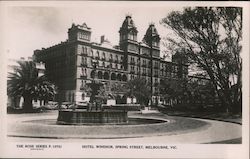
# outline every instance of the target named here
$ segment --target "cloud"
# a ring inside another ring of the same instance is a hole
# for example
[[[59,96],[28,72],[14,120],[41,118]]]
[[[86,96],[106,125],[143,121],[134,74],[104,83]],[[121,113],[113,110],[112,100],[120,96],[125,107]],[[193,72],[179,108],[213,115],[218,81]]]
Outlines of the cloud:
[[[10,17],[15,25],[17,25],[21,27],[28,27],[30,26],[40,28],[40,29],[48,32],[57,34],[58,33],[62,31],[58,25],[59,25],[63,22],[59,12],[57,8],[53,7],[11,7],[9,11],[10,15]]]

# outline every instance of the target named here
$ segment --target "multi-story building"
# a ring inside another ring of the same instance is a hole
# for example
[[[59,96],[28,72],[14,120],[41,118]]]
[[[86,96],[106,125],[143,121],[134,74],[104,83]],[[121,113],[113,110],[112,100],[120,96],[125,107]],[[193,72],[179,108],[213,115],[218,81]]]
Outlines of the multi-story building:
[[[112,46],[102,35],[100,43],[91,42],[91,29],[85,23],[82,25],[78,25],[72,24],[68,31],[68,38],[66,41],[54,46],[48,48],[34,51],[34,59],[39,62],[41,61],[45,63],[46,69],[46,73],[49,79],[57,85],[60,91],[60,98],[62,101],[79,102],[87,100],[88,95],[85,91],[85,85],[94,79],[103,83],[107,92],[117,99],[117,103],[126,103],[126,97],[121,89],[126,83],[128,81],[138,77],[146,79],[152,86],[153,96],[157,94],[160,81],[169,78],[183,78],[187,76],[188,72],[188,66],[184,64],[176,62],[167,62],[160,57],[160,37],[152,41],[152,47],[142,42],[138,42],[137,37],[138,31],[130,15],[126,17],[119,31],[120,37],[120,41],[118,46]],[[159,36],[154,24],[150,24],[146,34],[153,34]],[[97,67],[92,66],[97,62]]]

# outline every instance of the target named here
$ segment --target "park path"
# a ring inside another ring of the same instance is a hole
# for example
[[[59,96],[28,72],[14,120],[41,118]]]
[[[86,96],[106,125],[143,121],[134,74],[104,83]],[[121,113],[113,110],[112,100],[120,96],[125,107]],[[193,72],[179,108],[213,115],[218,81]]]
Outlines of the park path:
[[[49,140],[51,142],[78,142],[83,141],[87,143],[91,143],[95,142],[97,143],[105,141],[114,144],[124,143],[122,144],[132,144],[130,143],[143,144],[147,143],[150,144],[155,143],[160,144],[173,143],[178,144],[178,143],[182,144],[186,143],[190,144],[201,143],[208,143],[221,141],[234,139],[242,137],[242,126],[238,124],[213,120],[201,119],[194,119],[193,122],[197,121],[206,122],[207,124],[202,127],[184,131],[180,130],[169,132],[165,132],[153,133],[152,135],[148,135],[146,131],[153,131],[154,128],[157,131],[162,131],[168,126],[159,124],[158,127],[153,127],[149,125],[144,127],[128,126],[122,128],[119,126],[111,126],[107,129],[115,129],[116,133],[112,134],[104,140],[102,134],[107,137],[107,133],[105,133],[107,126],[102,127],[90,126],[73,126],[51,125],[43,125],[35,124],[32,122],[26,122],[26,121],[46,119],[56,119],[57,115],[57,112],[51,112],[53,113],[37,114],[28,114],[8,115],[8,136],[26,136],[26,138],[16,137],[9,137],[14,141],[28,141],[45,142]],[[180,119],[179,117],[165,117],[171,121],[174,121]],[[140,130],[145,132],[137,136],[133,133]],[[93,136],[98,129],[101,132],[99,137]],[[134,117],[138,117],[142,115],[139,114],[133,114]],[[130,135],[129,133],[123,134],[124,131],[131,131]],[[185,119],[187,122],[190,118],[181,118],[182,120]],[[157,113],[150,115],[158,117]],[[35,138],[28,138],[30,137],[37,137]],[[85,136],[83,139],[82,136]],[[126,138],[131,137],[133,138]]]

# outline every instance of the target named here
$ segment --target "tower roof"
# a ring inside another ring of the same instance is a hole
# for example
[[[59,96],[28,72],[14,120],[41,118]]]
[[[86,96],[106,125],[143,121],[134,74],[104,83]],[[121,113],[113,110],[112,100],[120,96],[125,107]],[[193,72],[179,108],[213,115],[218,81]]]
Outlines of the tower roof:
[[[128,14],[123,22],[121,29],[120,27],[120,32],[123,31],[131,30],[135,30],[137,33],[137,29],[133,20],[132,21],[132,17],[129,15]]]
[[[152,36],[150,37],[159,36],[157,29],[156,29],[154,24],[150,24],[146,32],[146,36]]]
[[[87,31],[91,32],[91,28],[86,25],[88,24],[84,23],[81,25],[75,25],[75,23],[72,23],[71,29],[70,27],[69,30],[73,30],[78,29]]]
[[[156,28],[155,29],[155,25],[153,23],[151,24],[150,24],[147,30],[145,35],[144,36],[143,41],[147,43],[148,44],[149,44],[153,41],[160,41],[160,37]]]

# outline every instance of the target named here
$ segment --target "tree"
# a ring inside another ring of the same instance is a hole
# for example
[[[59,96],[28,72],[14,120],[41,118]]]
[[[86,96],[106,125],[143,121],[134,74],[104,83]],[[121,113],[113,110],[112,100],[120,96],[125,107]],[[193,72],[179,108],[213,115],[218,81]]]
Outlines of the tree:
[[[128,81],[126,85],[126,93],[127,91],[126,95],[132,98],[132,101],[135,96],[136,98],[138,102],[138,103],[143,104],[148,104],[148,102],[150,98],[150,88],[145,79],[137,78],[134,79],[129,81]]]
[[[25,111],[29,111],[33,109],[32,100],[34,99],[49,100],[53,98],[56,93],[55,89],[56,91],[55,85],[49,82],[44,75],[42,76],[38,76],[38,71],[34,62],[30,61],[26,61],[22,62],[17,63],[21,66],[17,68],[15,73],[10,73],[8,78],[7,89],[8,96],[13,97],[15,97],[19,96],[24,98],[24,103],[23,110]]]
[[[187,109],[194,108],[198,110],[198,109],[202,109],[204,106],[214,104],[214,90],[212,89],[210,81],[201,77],[191,77],[187,78],[184,78],[176,80],[177,79],[169,79],[161,80],[159,88],[160,90],[160,95],[163,100],[173,107],[182,107]]]
[[[183,103],[183,102],[188,90],[187,86],[188,82],[187,79],[183,78],[184,79],[177,79],[179,80],[173,79],[169,79],[161,80],[159,87],[160,92],[160,96],[166,101],[172,101],[171,104],[172,107],[174,103],[175,104],[179,104]]]
[[[198,67],[202,68],[209,77],[213,85],[213,88],[217,94],[223,106],[225,106],[227,112],[232,110],[237,107],[241,107],[242,81],[242,60],[240,56],[242,35],[242,8],[234,7],[197,7],[195,8],[186,8],[181,12],[172,12],[165,18],[161,22],[163,25],[172,29],[176,37],[174,38],[167,38],[167,48],[173,52],[181,52],[189,58],[191,63],[195,63]]]

